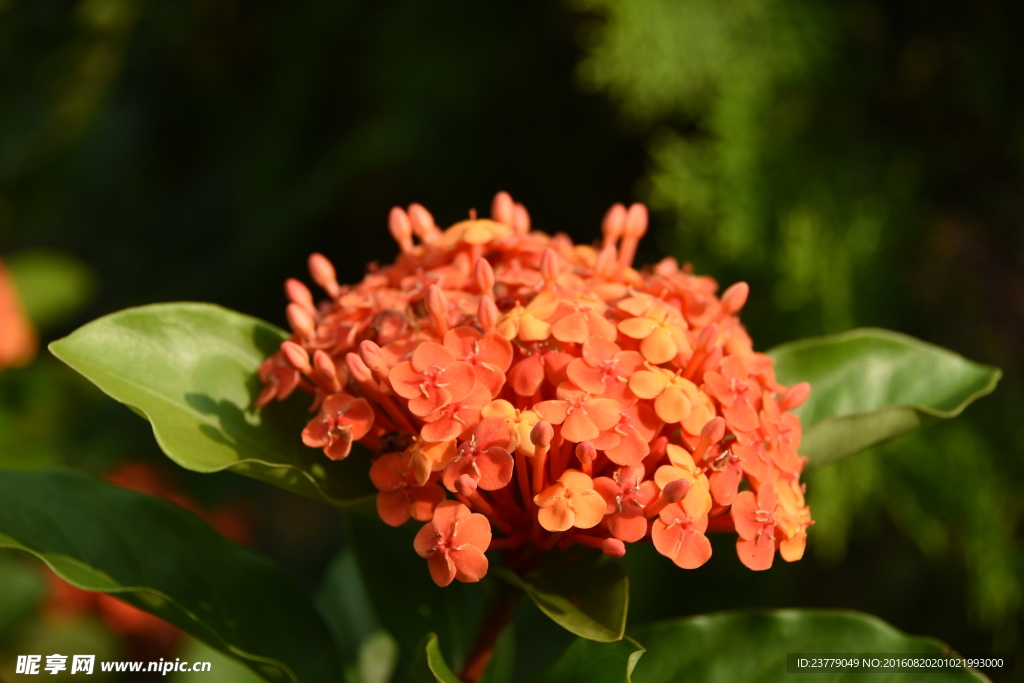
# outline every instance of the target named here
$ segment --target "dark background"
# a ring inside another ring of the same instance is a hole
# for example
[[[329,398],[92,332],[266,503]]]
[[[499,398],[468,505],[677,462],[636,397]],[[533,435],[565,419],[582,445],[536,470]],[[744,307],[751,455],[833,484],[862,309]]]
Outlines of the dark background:
[[[1024,480],[1021,365],[1024,342],[1024,46],[1020,5],[994,2],[757,1],[577,0],[570,2],[186,2],[11,0],[0,2],[0,255],[14,270],[42,256],[63,264],[76,304],[42,322],[44,342],[122,307],[170,300],[208,300],[284,325],[283,279],[303,275],[307,253],[320,250],[333,260],[343,281],[360,279],[368,262],[394,258],[385,220],[391,205],[423,202],[443,225],[488,207],[495,190],[506,189],[530,209],[536,228],[594,241],[603,211],[614,201],[648,201],[654,222],[639,259],[649,263],[667,252],[727,285],[742,278],[753,286],[744,318],[759,350],[790,339],[866,325],[895,328],[1006,370],[1000,389],[956,420],[808,475],[808,498],[816,519],[804,561],[753,575],[734,561],[725,538],[708,566],[687,573],[643,550],[627,555],[634,581],[631,621],[750,606],[847,607],[874,613],[906,631],[937,636],[965,653],[1022,650]],[[161,459],[146,425],[42,356],[32,367],[0,375],[0,464],[17,468],[69,464],[101,471],[120,459]],[[212,501],[244,495],[254,502],[260,545],[312,587],[341,541],[341,526],[330,511],[229,475],[211,478],[175,472],[181,485]]]

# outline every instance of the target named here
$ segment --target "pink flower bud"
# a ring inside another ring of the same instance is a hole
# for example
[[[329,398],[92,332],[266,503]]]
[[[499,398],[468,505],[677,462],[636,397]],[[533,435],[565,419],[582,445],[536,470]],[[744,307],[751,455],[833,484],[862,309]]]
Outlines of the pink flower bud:
[[[307,375],[312,374],[312,368],[307,351],[301,346],[291,341],[286,341],[281,344],[281,349],[288,363],[299,372]]]
[[[533,428],[530,433],[531,441],[535,446],[545,448],[549,446],[554,436],[554,431],[552,426],[547,420],[540,420]]]
[[[324,256],[318,253],[314,253],[309,257],[308,264],[311,275],[314,281],[325,291],[331,296],[335,297],[339,295],[341,290],[336,278],[336,273],[334,268],[330,261]]]
[[[723,293],[721,301],[722,307],[726,313],[733,314],[742,309],[746,302],[749,294],[749,285],[745,282],[737,282],[731,286]]]
[[[293,331],[304,338],[311,338],[315,336],[316,332],[316,322],[310,313],[304,308],[298,304],[292,303],[286,307],[286,317]]]
[[[515,209],[513,200],[509,193],[501,191],[496,194],[492,203],[491,214],[493,220],[512,226],[513,225]]]
[[[617,538],[606,538],[602,544],[602,551],[604,555],[613,558],[622,558],[626,553],[625,543]]]

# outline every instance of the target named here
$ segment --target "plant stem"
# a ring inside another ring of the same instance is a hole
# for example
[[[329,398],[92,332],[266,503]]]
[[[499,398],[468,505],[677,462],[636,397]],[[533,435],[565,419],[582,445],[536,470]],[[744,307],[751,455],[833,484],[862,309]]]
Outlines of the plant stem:
[[[486,614],[474,641],[471,647],[460,677],[464,683],[476,683],[483,675],[494,653],[498,639],[514,613],[515,600],[518,592],[510,587],[502,587],[498,595]]]

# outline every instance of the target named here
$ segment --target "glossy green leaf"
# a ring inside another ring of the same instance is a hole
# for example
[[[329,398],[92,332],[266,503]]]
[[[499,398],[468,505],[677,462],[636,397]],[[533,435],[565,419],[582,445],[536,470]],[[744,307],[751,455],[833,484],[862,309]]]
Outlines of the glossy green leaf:
[[[308,598],[280,568],[262,556],[227,541],[196,516],[176,506],[135,492],[116,488],[80,471],[0,472],[0,548],[20,549],[43,561],[63,579],[83,589],[106,592],[158,616],[240,660],[269,681],[323,681],[340,679],[341,669],[327,628]]]
[[[95,383],[101,390],[149,419],[161,449],[180,466],[199,472],[233,471],[278,485],[314,499],[341,505],[373,492],[368,477],[369,457],[361,450],[340,463],[329,460],[318,450],[303,446],[300,434],[309,417],[302,399],[273,404],[258,412],[253,406],[261,385],[256,374],[259,364],[287,338],[283,331],[260,320],[213,305],[193,303],[170,303],[128,309],[100,318],[49,346],[54,355]]]
[[[877,683],[917,680],[909,673],[801,673],[794,677],[787,674],[787,653],[900,653],[939,654],[950,649],[938,640],[904,634],[876,617],[849,611],[779,610],[719,613],[646,625],[630,631],[631,635],[647,649],[633,672],[633,683],[675,683],[682,680],[706,683],[772,683],[793,678],[801,683],[836,682],[862,680]],[[918,676],[932,683],[976,682],[988,679],[965,670],[945,669]]]
[[[899,333],[878,329],[858,329],[837,335],[806,339],[778,346],[767,353],[776,360],[775,371],[780,382],[790,385],[803,381],[812,383],[811,398],[798,410],[804,429],[801,452],[809,457],[809,466],[820,466],[909,432],[936,418],[951,418],[960,414],[969,404],[993,391],[1002,374],[998,368],[974,363],[953,352]]]
[[[575,640],[554,665],[537,677],[533,679],[533,683],[631,683],[632,679],[631,675],[638,661],[645,652],[644,647],[634,640],[628,637],[613,643],[601,643],[584,639]]]
[[[414,662],[412,671],[414,680],[418,683],[461,683],[460,679],[450,668],[442,655],[436,634],[430,633],[426,637]]]
[[[565,629],[582,638],[602,642],[618,641],[624,636],[628,605],[629,580],[622,566],[598,553],[574,551],[560,554],[536,570],[521,577],[503,568],[494,568],[497,576],[518,586],[527,594],[540,610]]]

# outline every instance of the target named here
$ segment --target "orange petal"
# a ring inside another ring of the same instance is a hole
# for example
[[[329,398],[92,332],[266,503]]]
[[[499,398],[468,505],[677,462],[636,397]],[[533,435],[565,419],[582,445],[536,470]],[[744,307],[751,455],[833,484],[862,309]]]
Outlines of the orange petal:
[[[411,513],[407,499],[402,491],[381,491],[378,495],[376,501],[376,507],[378,514],[383,521],[390,526],[395,527],[401,526],[410,519]]]
[[[764,534],[752,540],[737,539],[737,553],[742,563],[749,568],[756,571],[765,570],[772,566],[774,555],[774,539]]]
[[[629,388],[636,396],[642,399],[653,399],[660,395],[665,389],[669,382],[669,377],[662,372],[644,371],[635,372],[629,380]]]
[[[584,473],[573,469],[569,469],[564,472],[558,481],[562,483],[566,488],[575,491],[593,490],[593,481],[591,477]]]
[[[562,424],[566,419],[568,415],[568,402],[563,400],[551,400],[540,402],[534,405],[532,409],[540,418],[554,424]]]
[[[563,499],[558,499],[554,504],[548,507],[543,507],[538,510],[538,520],[541,526],[545,529],[552,532],[561,531],[565,531],[572,527],[575,519],[575,515],[567,502]]]
[[[576,311],[556,322],[552,327],[551,331],[553,336],[558,340],[563,342],[584,343],[589,337],[589,329],[584,315],[580,312]]]
[[[779,548],[782,558],[788,562],[793,562],[801,559],[804,553],[806,541],[806,533],[799,533],[792,538],[782,541]]]
[[[657,324],[652,320],[645,318],[629,318],[618,323],[618,330],[627,336],[636,339],[644,339],[653,333],[657,328]]]
[[[488,571],[488,559],[480,549],[474,545],[468,545],[463,548],[457,549],[451,552],[451,557],[456,570],[455,578],[461,582],[473,583],[482,579]]]
[[[548,338],[551,333],[551,325],[546,322],[530,316],[524,316],[520,323],[519,332],[519,338],[524,341],[542,341]]]
[[[427,557],[428,567],[432,580],[440,587],[448,586],[455,578],[457,573],[454,563],[448,554],[444,554],[436,550]]]
[[[605,500],[595,491],[589,490],[576,493],[568,500],[575,514],[574,526],[581,529],[587,529],[596,526],[603,519],[606,505]]]
[[[598,428],[586,413],[580,410],[576,410],[568,414],[562,423],[561,435],[565,440],[577,443],[597,438],[601,432]],[[543,416],[543,411],[540,410],[540,404],[534,408]]]
[[[681,422],[688,417],[691,411],[691,404],[684,394],[674,387],[668,387],[662,394],[655,399],[654,407],[658,417],[667,423],[676,423]]]
[[[676,356],[679,351],[679,349],[672,335],[663,327],[657,327],[641,342],[640,349],[643,356],[649,361],[656,364],[666,363]]]
[[[449,350],[443,346],[434,342],[424,341],[416,348],[411,361],[414,368],[422,373],[434,367],[445,367],[456,361],[454,354]]]
[[[605,430],[610,429],[618,423],[621,417],[619,405],[614,400],[601,398],[595,398],[588,400],[585,406],[587,415],[596,427],[600,430]]]

